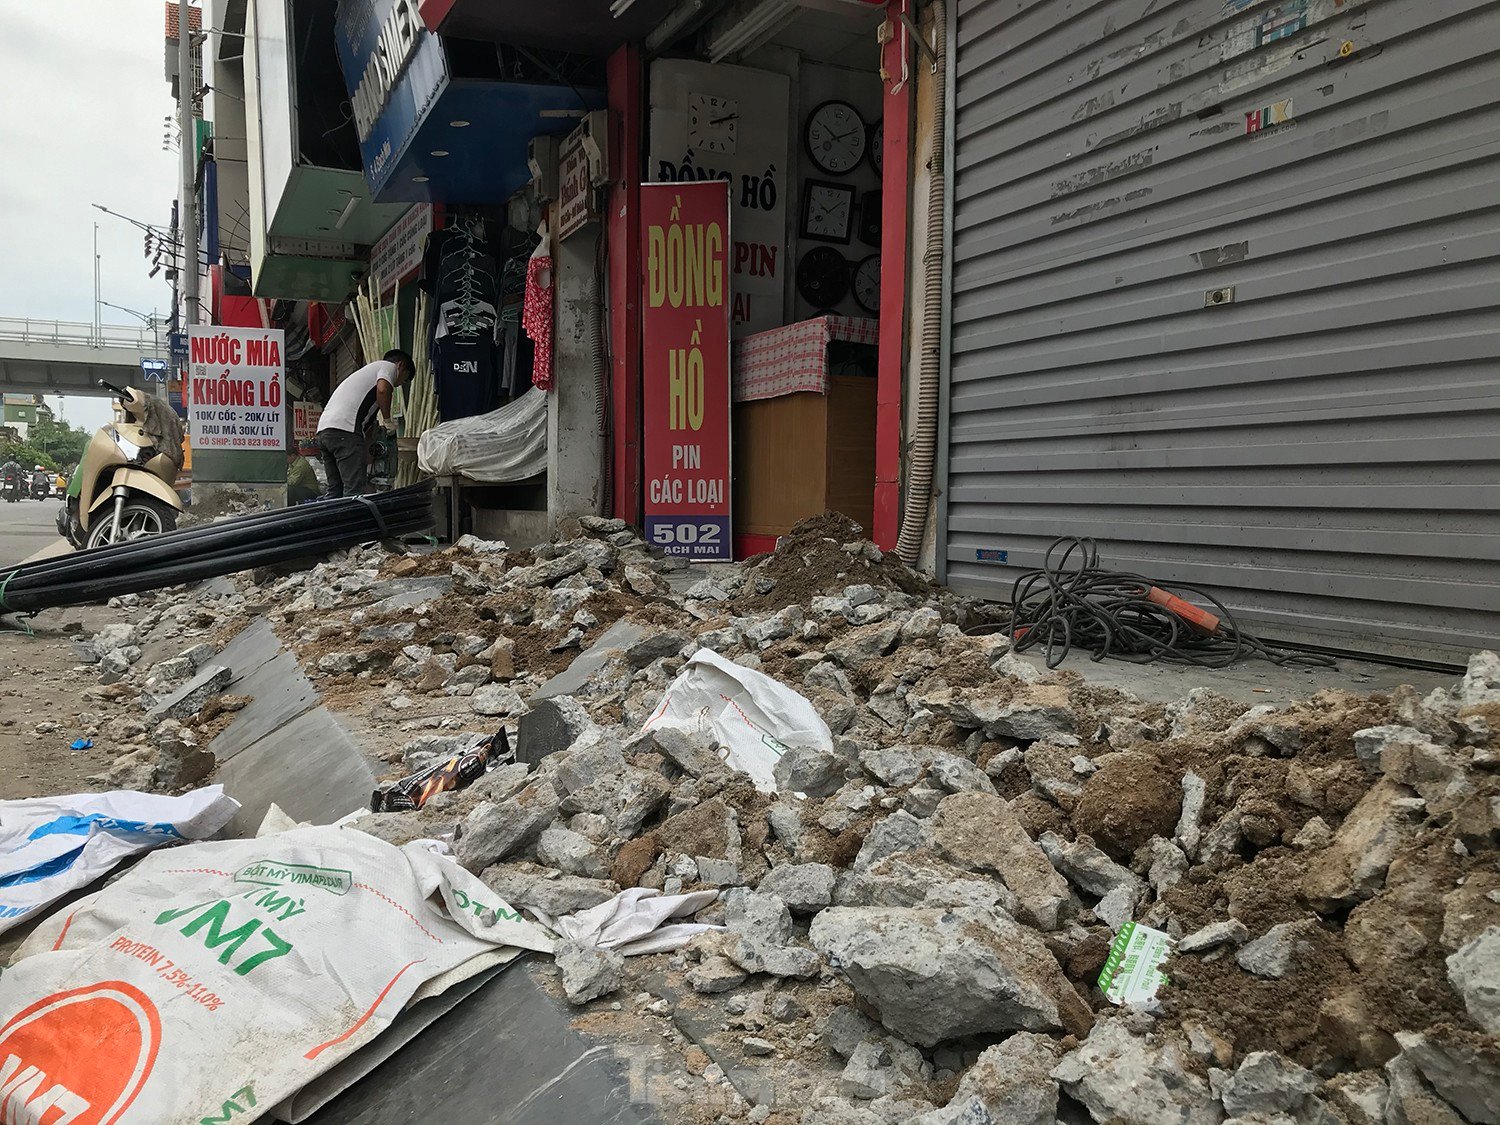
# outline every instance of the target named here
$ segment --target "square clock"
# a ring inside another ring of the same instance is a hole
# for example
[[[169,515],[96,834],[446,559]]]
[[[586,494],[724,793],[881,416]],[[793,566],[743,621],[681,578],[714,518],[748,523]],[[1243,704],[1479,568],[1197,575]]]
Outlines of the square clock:
[[[848,244],[853,230],[853,216],[856,192],[852,185],[808,179],[804,184],[801,223],[801,237]]]

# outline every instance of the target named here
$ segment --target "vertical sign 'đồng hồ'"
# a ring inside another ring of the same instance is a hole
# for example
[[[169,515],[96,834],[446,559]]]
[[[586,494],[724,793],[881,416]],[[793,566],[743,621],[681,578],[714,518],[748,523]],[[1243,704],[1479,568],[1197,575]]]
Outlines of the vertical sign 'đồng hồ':
[[[730,326],[728,186],[720,180],[695,183],[642,185],[643,276],[642,315],[644,468],[646,485],[645,522],[648,542],[666,553],[697,560],[728,561],[732,558],[730,506]]]

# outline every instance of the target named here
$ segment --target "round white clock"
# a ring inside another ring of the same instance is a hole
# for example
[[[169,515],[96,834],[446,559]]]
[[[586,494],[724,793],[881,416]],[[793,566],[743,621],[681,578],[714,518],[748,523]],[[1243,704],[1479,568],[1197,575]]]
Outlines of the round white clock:
[[[739,117],[737,101],[721,96],[691,93],[688,100],[688,147],[696,153],[726,155],[735,153],[737,148],[737,124]]]
[[[809,155],[819,168],[830,174],[843,175],[853,170],[865,156],[868,140],[865,124],[853,106],[843,101],[831,100],[816,107],[809,116],[804,129],[804,142]]]

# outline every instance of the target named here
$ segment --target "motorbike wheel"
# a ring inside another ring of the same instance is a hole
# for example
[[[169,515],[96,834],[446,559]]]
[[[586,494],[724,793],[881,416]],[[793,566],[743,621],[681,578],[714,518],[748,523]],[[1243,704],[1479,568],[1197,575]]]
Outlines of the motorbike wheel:
[[[127,500],[120,511],[121,531],[115,542],[123,542],[168,532],[175,530],[177,512],[164,503],[148,497],[136,497]],[[116,514],[113,507],[107,505],[100,513],[99,520],[90,527],[87,544],[89,549],[110,544]]]

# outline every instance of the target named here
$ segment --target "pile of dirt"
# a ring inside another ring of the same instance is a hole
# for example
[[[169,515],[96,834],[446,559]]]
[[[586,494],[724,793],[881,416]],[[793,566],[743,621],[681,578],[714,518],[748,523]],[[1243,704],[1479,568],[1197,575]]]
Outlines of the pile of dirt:
[[[762,612],[809,604],[814,597],[840,594],[846,586],[868,584],[882,591],[896,590],[923,597],[937,590],[925,577],[864,538],[863,530],[855,521],[839,513],[830,511],[798,521],[786,535],[780,537],[773,552],[745,560],[745,585],[737,604],[742,612]]]

